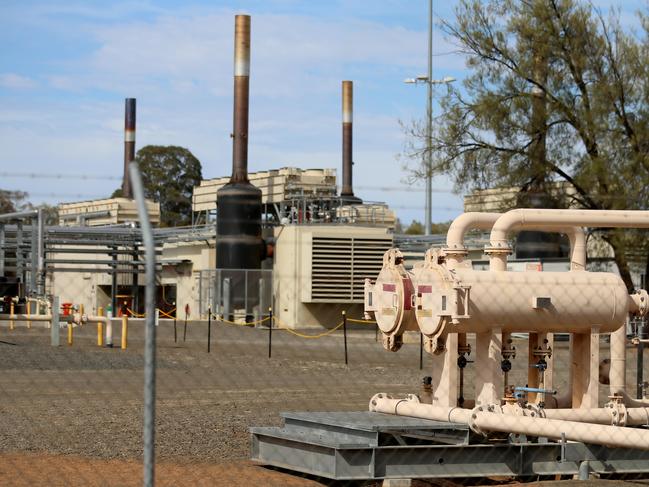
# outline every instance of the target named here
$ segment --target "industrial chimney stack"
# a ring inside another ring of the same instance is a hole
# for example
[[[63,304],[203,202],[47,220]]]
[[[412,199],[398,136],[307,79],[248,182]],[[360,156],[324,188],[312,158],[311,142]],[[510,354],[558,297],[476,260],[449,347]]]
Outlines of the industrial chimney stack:
[[[233,166],[231,182],[235,183],[248,181],[247,171],[248,157],[249,93],[250,59],[250,16],[244,15],[236,15],[235,20],[234,88],[233,133]]]
[[[354,196],[353,189],[353,161],[352,157],[353,151],[353,81],[342,81],[342,161],[343,165],[342,170],[342,182],[341,197],[345,203],[361,203],[360,199]]]
[[[217,192],[217,236],[216,251],[217,269],[260,269],[265,246],[261,237],[261,190],[249,183],[247,170],[248,160],[249,79],[250,69],[250,15],[237,15],[235,19],[233,131],[231,135],[233,140],[233,164],[230,182]],[[239,298],[243,299],[246,292],[243,282],[238,283],[237,279],[233,278],[232,285],[233,304],[237,306]]]
[[[122,195],[126,198],[133,199],[133,195],[129,175],[129,163],[133,161],[135,157],[135,143],[136,121],[136,98],[126,98],[125,103],[125,120],[124,143],[124,169],[122,187]]]

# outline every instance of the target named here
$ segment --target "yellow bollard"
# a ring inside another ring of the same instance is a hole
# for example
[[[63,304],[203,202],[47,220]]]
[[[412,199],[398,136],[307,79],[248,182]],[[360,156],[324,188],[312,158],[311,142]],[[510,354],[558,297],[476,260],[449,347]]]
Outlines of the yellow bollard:
[[[68,323],[68,334],[67,341],[69,346],[72,346],[73,344],[73,328],[72,323]]]
[[[104,339],[103,322],[98,320],[97,325],[97,345],[101,348],[104,344]],[[99,307],[97,311],[98,316],[101,317],[103,316],[103,307]]]
[[[85,305],[81,304],[79,306],[79,313],[82,317],[84,313],[84,306]]]
[[[31,313],[30,314],[31,307],[31,303],[28,299],[26,302],[26,313],[28,318],[30,317]],[[27,323],[27,327],[28,329],[31,328],[32,323],[31,320],[28,319]]]
[[[10,305],[10,330],[14,330],[14,318],[13,320],[14,314],[14,305],[13,300]]]
[[[123,350],[127,348],[127,344],[128,324],[128,318],[125,314],[123,317],[122,315],[122,326],[121,345],[121,349],[124,349]]]

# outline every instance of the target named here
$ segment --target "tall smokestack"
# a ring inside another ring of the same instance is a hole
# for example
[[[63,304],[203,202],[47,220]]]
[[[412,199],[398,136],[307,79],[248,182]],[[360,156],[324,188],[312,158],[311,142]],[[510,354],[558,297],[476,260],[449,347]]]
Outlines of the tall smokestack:
[[[250,62],[250,15],[237,15],[235,19],[234,82],[233,141],[232,175],[230,181],[217,191],[217,223],[216,264],[217,269],[260,269],[265,247],[261,235],[261,215],[262,205],[261,190],[250,183],[247,175],[248,154],[249,84]],[[233,275],[230,283],[231,301],[227,306],[242,306],[247,295],[249,303],[258,299],[258,290],[248,282],[248,289],[244,278]]]
[[[248,181],[247,169],[248,163],[248,136],[249,114],[249,87],[250,65],[250,15],[236,15],[235,20],[234,66],[234,99],[233,122],[233,165],[231,182],[243,182]]]
[[[126,98],[125,103],[125,120],[124,143],[124,173],[122,187],[122,193],[125,198],[133,199],[133,195],[129,175],[129,163],[133,161],[135,157],[135,142],[136,120],[136,98]]]
[[[353,196],[352,172],[353,132],[353,81],[342,81],[342,136],[343,140],[342,145],[343,176],[342,185],[341,196]]]

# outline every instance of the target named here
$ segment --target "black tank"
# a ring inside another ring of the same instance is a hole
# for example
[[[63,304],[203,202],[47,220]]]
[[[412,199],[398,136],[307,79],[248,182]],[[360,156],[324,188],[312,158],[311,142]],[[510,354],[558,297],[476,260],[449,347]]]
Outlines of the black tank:
[[[261,190],[257,188],[248,182],[241,182],[227,184],[217,192],[217,229],[216,252],[217,269],[221,269],[221,283],[226,278],[230,278],[230,305],[232,310],[246,308],[247,314],[252,313],[252,308],[258,304],[259,296],[258,273],[248,272],[248,278],[245,277],[245,273],[237,271],[228,272],[228,270],[237,270],[241,269],[254,270],[260,270],[265,248],[261,234]]]
[[[261,190],[246,181],[245,183],[229,183],[217,192],[217,238],[216,249],[217,269],[260,269],[261,265],[263,246],[261,234]]]

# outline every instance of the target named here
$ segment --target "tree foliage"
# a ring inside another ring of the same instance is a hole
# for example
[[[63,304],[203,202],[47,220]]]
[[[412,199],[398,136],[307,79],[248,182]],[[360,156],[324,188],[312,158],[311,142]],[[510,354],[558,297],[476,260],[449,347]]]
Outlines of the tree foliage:
[[[141,172],[145,195],[148,198],[160,203],[161,215],[161,226],[179,226],[191,224],[192,200],[193,187],[198,185],[202,179],[202,169],[200,161],[186,148],[175,146],[149,146],[144,147],[137,152],[135,159]],[[112,193],[114,197],[121,196],[121,188]]]
[[[646,209],[649,187],[649,22],[642,16],[642,34],[635,34],[624,29],[615,13],[605,16],[588,2],[576,0],[460,0],[454,22],[444,22],[442,28],[465,56],[471,73],[461,87],[451,87],[442,102],[443,113],[437,121],[432,147],[435,157],[432,172],[451,175],[457,190],[507,186],[551,195],[553,206],[592,209]],[[604,236],[614,250],[617,265],[628,287],[632,286],[625,254],[630,244],[630,238],[620,231],[607,231]],[[412,125],[411,154],[420,153],[424,138],[419,126]],[[569,188],[557,193],[556,187]]]
[[[2,190],[0,188],[0,214],[10,213],[27,209],[29,204],[26,201],[27,193],[22,191]]]

